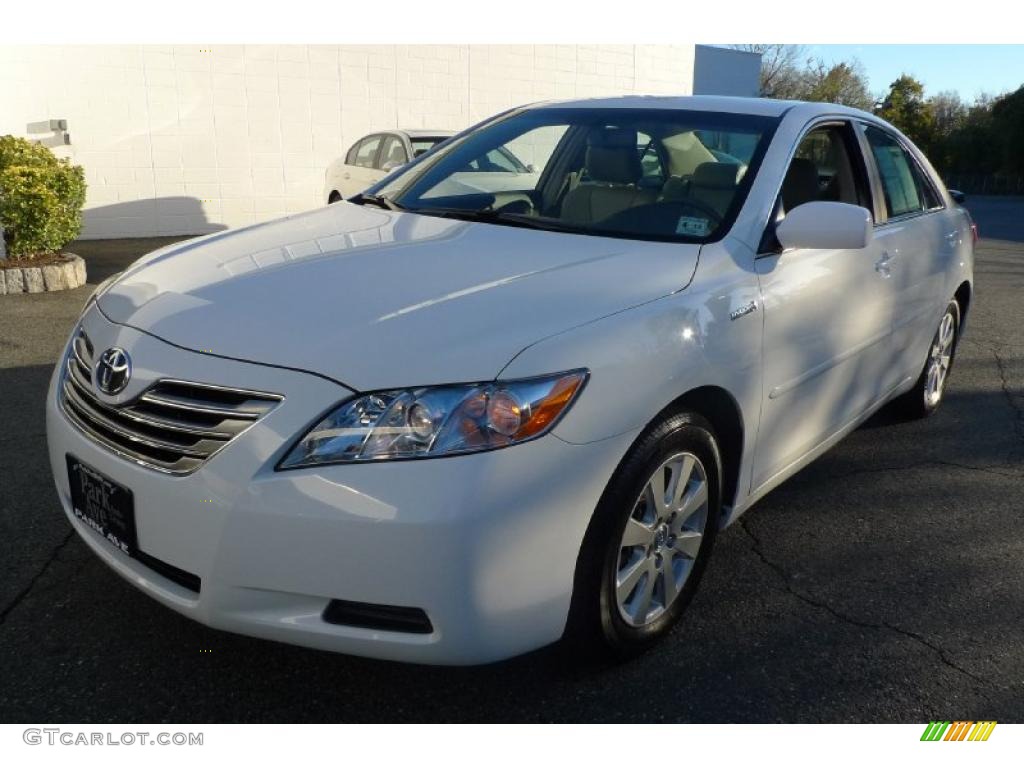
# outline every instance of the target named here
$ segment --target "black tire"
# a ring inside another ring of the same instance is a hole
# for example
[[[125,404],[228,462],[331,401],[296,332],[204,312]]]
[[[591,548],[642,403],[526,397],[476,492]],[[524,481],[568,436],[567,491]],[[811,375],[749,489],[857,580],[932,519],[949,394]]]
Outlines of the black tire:
[[[683,412],[664,417],[647,429],[620,464],[605,490],[587,530],[577,563],[571,609],[564,638],[569,649],[586,657],[626,659],[641,653],[667,634],[678,621],[695,593],[711,552],[721,517],[721,456],[710,424],[698,414]],[[652,623],[639,627],[630,625],[621,616],[615,598],[615,581],[622,535],[648,481],[662,463],[680,452],[691,453],[699,459],[707,478],[708,498],[706,525],[699,549],[678,597]]]
[[[932,360],[932,350],[938,343],[942,320],[930,343],[927,357],[919,377],[913,388],[893,402],[900,415],[907,419],[925,419],[940,407],[944,399],[945,389],[948,384],[949,376],[952,372],[959,337],[961,321],[961,311],[957,300],[952,300],[943,314],[943,319],[951,312],[953,319],[953,336],[949,363],[937,401],[928,397],[928,375]]]
[[[342,201],[342,196],[336,191],[332,191],[329,196],[328,200],[328,204],[332,204]]]

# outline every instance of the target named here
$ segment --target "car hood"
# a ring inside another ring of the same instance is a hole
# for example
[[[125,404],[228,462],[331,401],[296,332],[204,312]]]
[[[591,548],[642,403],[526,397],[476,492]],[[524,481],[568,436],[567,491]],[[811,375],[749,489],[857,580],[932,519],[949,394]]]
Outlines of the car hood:
[[[696,265],[700,246],[576,235],[469,222],[340,203],[296,216],[175,244],[139,259],[97,300],[106,317],[190,350],[303,370],[332,378],[358,390],[492,379],[522,349],[547,336],[677,291],[689,283]]]

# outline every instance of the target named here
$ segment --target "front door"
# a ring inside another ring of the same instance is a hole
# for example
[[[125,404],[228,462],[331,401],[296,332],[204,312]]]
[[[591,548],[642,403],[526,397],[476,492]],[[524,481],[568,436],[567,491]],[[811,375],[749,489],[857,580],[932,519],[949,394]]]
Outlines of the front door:
[[[761,253],[756,262],[763,300],[763,398],[753,476],[754,489],[792,465],[883,397],[891,383],[891,330],[893,295],[891,275],[879,244],[874,241],[863,250],[795,250]],[[816,200],[833,200],[873,208],[866,168],[853,127],[844,121],[815,127],[804,136],[787,172],[780,195],[779,219],[798,205]]]

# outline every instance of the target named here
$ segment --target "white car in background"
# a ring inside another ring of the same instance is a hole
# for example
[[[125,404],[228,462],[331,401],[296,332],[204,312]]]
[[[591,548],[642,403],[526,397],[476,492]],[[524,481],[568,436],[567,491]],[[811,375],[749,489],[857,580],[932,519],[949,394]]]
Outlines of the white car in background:
[[[407,129],[384,131],[367,135],[354,143],[343,157],[336,160],[329,165],[325,173],[324,200],[328,203],[333,203],[355,195],[384,178],[390,172],[404,165],[455,134],[451,130]]]
[[[353,145],[345,157],[331,164],[326,171],[324,193],[327,203],[334,203],[353,196],[383,179],[386,175],[424,154],[438,144],[454,135],[451,131],[407,130],[375,134],[365,137]],[[509,147],[499,147],[474,159],[447,180],[435,193],[454,194],[460,192],[484,192],[498,190],[510,190],[534,185],[538,178],[534,168],[522,162]]]
[[[146,256],[97,290],[85,308],[54,374],[46,407],[49,453],[59,498],[74,528],[103,561],[145,593],[186,616],[225,630],[325,649],[398,660],[451,664],[490,662],[567,638],[627,657],[669,633],[694,594],[719,531],[891,400],[920,418],[939,407],[972,297],[973,237],[968,213],[955,204],[925,157],[906,137],[875,116],[840,106],[742,98],[630,97],[541,104],[510,111],[450,140],[353,199],[281,220],[172,245]],[[507,152],[537,167],[494,171],[490,156]],[[821,536],[833,535],[824,509]]]

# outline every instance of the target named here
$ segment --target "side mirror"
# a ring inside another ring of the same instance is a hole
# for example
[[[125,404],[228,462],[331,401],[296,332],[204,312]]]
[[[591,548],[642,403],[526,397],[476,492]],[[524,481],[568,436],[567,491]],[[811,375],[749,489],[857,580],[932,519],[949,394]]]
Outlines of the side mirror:
[[[384,164],[381,169],[385,172],[390,172],[402,167],[405,163],[395,161],[393,162],[389,162]]]
[[[784,249],[863,249],[870,243],[873,235],[873,222],[871,213],[862,207],[840,202],[815,201],[799,205],[787,213],[784,219],[776,228],[776,237]]]
[[[948,191],[951,197],[956,204],[961,205],[965,204],[966,198],[965,194],[961,191],[953,189],[949,189]]]

